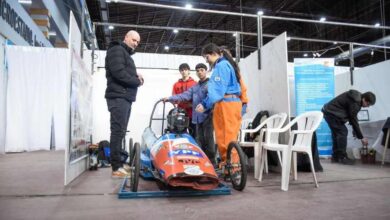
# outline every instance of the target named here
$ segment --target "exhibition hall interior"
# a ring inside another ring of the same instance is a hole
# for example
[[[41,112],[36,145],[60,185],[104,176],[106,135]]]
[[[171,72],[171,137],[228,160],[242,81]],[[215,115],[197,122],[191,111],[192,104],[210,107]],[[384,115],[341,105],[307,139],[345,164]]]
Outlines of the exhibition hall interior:
[[[390,101],[390,0],[331,0],[325,1],[303,0],[89,0],[0,0],[0,219],[300,219],[390,219]]]

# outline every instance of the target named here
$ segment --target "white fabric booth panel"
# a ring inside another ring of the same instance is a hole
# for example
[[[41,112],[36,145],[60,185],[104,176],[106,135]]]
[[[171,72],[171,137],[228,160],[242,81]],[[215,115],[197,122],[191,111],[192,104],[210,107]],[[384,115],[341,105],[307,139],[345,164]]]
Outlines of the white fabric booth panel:
[[[56,150],[64,149],[68,145],[69,131],[69,110],[70,78],[68,51],[64,49],[12,46],[6,46],[6,59],[8,67],[8,81],[6,103],[6,124],[5,147],[5,152],[16,152],[40,150],[49,150],[51,145],[52,131],[53,126],[54,144]]]

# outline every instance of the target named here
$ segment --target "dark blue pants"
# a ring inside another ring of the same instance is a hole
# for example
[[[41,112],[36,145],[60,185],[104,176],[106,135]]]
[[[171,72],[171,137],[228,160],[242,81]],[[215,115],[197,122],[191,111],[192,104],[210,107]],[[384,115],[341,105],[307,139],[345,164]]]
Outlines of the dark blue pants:
[[[333,147],[333,155],[332,153],[333,158],[342,158],[347,156],[346,152],[348,131],[346,125],[345,127],[345,122],[342,121],[336,117],[330,114],[324,114],[324,118],[328,124],[331,130],[332,135]]]
[[[214,166],[216,163],[215,159],[216,153],[216,147],[215,145],[213,131],[214,131],[213,126],[212,116],[211,114],[201,123],[196,125],[196,137],[195,137],[197,142]]]
[[[126,99],[120,98],[116,98],[114,99],[107,99],[107,103],[110,114],[110,128],[111,132],[110,139],[110,153],[112,169],[114,172],[118,169],[123,166],[120,155],[121,150],[122,146],[122,142],[125,137],[128,123],[131,111],[132,102],[127,101]]]

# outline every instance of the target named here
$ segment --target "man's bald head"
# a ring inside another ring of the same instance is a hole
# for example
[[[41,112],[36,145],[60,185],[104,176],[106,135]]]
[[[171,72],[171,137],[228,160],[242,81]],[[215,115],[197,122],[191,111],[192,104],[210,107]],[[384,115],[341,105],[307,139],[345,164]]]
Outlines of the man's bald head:
[[[139,33],[133,30],[130,30],[126,35],[124,39],[124,43],[131,48],[135,50],[138,45],[140,42],[140,37]]]

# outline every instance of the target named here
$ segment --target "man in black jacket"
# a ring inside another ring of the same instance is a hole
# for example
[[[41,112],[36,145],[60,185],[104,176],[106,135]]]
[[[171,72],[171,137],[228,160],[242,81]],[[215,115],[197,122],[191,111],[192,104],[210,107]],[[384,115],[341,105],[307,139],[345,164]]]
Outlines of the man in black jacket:
[[[125,165],[121,162],[120,155],[122,141],[125,136],[130,115],[132,103],[136,100],[137,91],[138,87],[142,85],[144,81],[142,76],[137,73],[135,63],[131,56],[140,42],[140,35],[135,31],[129,31],[122,42],[118,41],[111,42],[106,55],[106,68],[107,87],[105,96],[110,114],[110,128],[111,132],[110,139],[110,153],[112,169],[112,177],[116,177],[123,178],[129,176],[129,167]]]
[[[345,125],[346,122],[349,122],[352,127],[357,138],[360,139],[363,145],[368,145],[368,139],[363,137],[360,127],[358,123],[357,115],[361,108],[362,107],[368,107],[375,104],[376,99],[375,95],[371,92],[367,92],[362,94],[358,91],[354,90],[350,90],[341,94],[326,104],[325,104],[321,111],[324,113],[324,117],[328,124],[331,130],[332,134],[333,147],[332,162],[338,162],[342,164],[346,164],[350,165],[354,163],[354,160],[349,159],[346,153],[347,139],[348,131]]]

